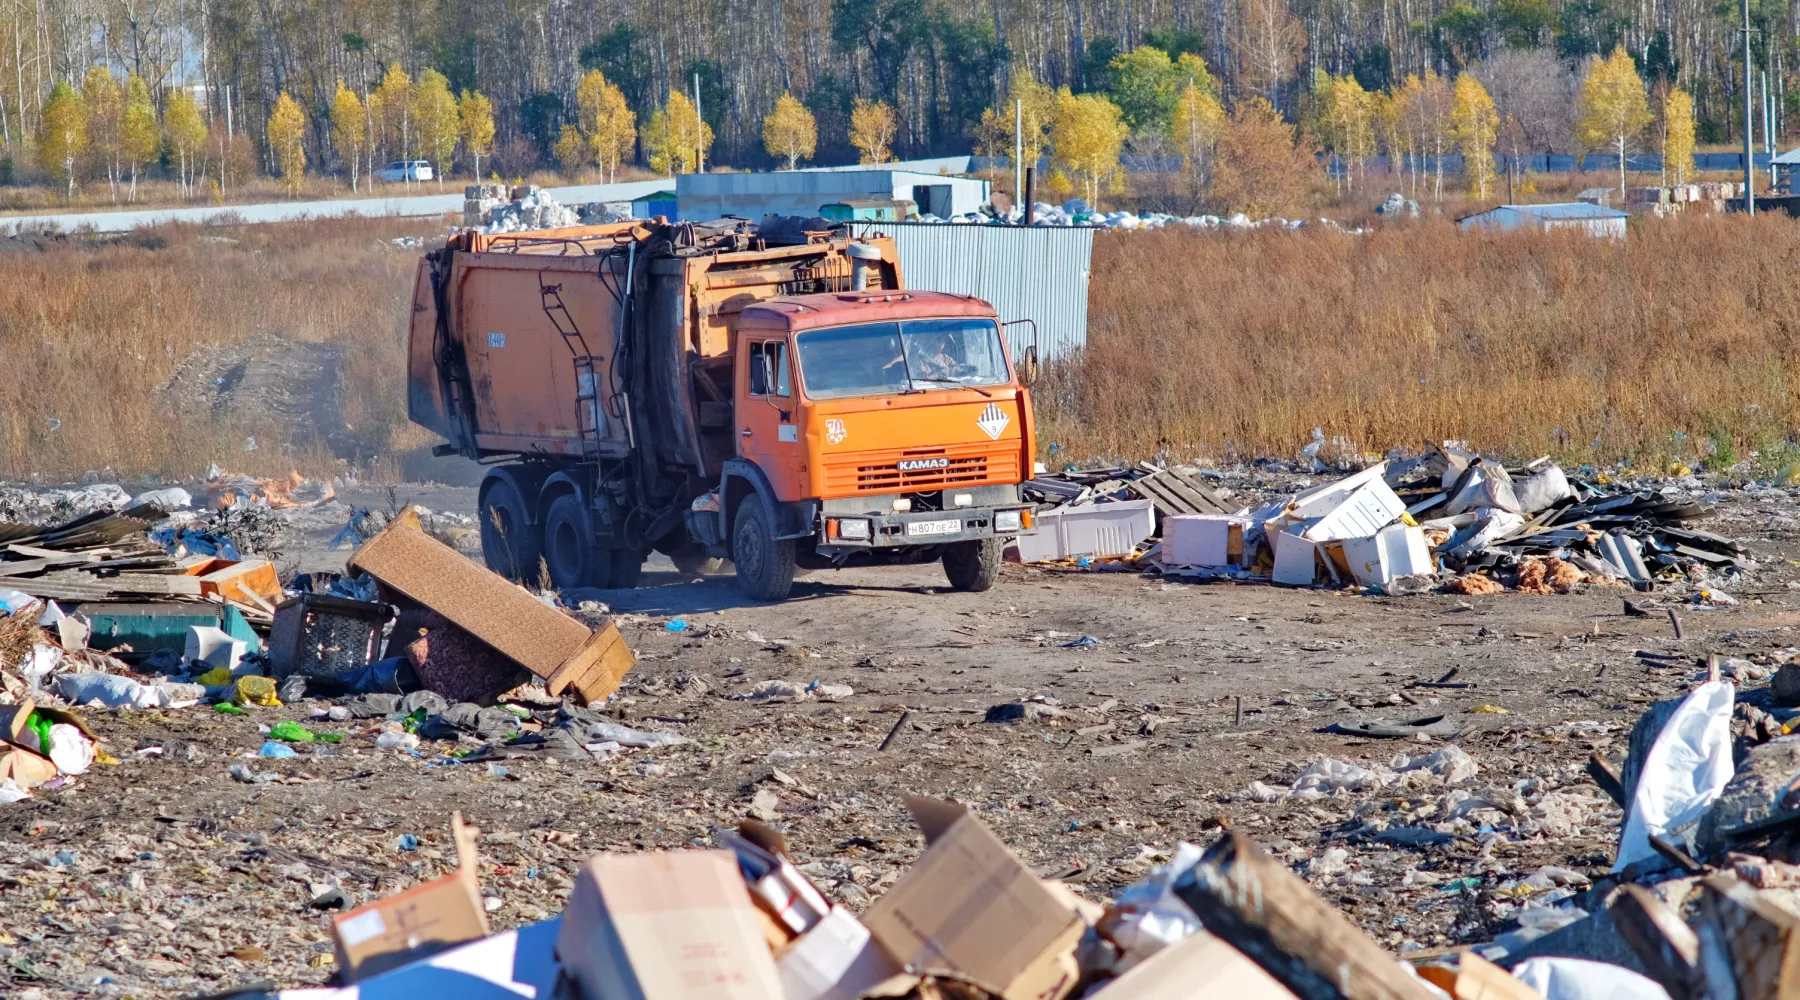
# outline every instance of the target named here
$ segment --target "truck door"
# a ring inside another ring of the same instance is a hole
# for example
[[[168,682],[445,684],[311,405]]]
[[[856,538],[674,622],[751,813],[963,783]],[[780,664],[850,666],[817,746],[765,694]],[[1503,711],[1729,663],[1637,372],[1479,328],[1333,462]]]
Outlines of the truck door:
[[[740,426],[739,455],[757,463],[768,477],[782,500],[800,499],[805,481],[805,450],[801,443],[792,382],[788,346],[786,340],[749,335],[739,357],[744,359],[744,369],[738,378],[741,403],[736,408]]]

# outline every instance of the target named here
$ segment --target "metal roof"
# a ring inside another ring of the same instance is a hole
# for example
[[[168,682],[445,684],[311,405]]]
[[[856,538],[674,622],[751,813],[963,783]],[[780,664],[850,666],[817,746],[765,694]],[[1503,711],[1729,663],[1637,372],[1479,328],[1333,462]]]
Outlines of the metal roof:
[[[1619,209],[1583,202],[1513,205],[1502,205],[1490,210],[1464,217],[1466,219],[1478,219],[1498,213],[1509,211],[1542,219],[1557,219],[1561,220],[1629,218],[1629,213]]]

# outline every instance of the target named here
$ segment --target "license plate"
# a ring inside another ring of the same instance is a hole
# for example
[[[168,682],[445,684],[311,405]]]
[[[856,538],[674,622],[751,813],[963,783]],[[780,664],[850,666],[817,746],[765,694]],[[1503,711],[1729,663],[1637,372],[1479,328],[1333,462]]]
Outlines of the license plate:
[[[913,521],[908,523],[906,532],[909,537],[942,535],[961,533],[963,526],[962,519],[943,519],[945,520]]]

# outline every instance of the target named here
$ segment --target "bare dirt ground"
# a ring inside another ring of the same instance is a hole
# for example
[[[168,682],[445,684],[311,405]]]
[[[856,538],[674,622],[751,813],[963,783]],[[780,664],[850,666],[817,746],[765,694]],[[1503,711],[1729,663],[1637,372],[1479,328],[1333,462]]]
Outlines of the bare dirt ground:
[[[727,577],[694,581],[653,563],[640,590],[576,595],[609,603],[640,660],[609,714],[637,728],[676,730],[692,742],[580,761],[514,758],[494,764],[459,764],[428,740],[418,756],[375,748],[370,722],[311,720],[317,701],[223,717],[206,708],[85,713],[120,765],[96,768],[71,787],[0,808],[0,995],[190,996],[257,981],[317,985],[332,973],[327,915],[308,903],[333,884],[359,904],[450,869],[452,809],[483,827],[482,880],[498,928],[557,914],[579,861],[592,853],[704,845],[710,829],[771,808],[801,864],[833,896],[860,910],[922,849],[901,796],[937,795],[969,802],[1029,864],[1099,900],[1141,877],[1183,838],[1206,844],[1229,826],[1277,852],[1387,947],[1402,950],[1491,938],[1532,891],[1512,884],[1549,863],[1596,875],[1610,867],[1620,814],[1582,774],[1593,750],[1622,754],[1627,729],[1650,701],[1682,692],[1706,652],[1766,662],[1797,642],[1795,489],[1719,492],[1721,516],[1704,526],[1749,542],[1759,563],[1726,610],[1681,610],[1682,640],[1665,616],[1625,617],[1622,597],[1682,600],[1600,586],[1569,596],[1385,597],[1251,585],[1183,585],[1133,573],[1079,573],[1010,566],[988,594],[949,592],[937,566],[811,574],[778,606],[743,600]],[[1252,781],[1286,789],[1309,763],[1328,757],[1370,767],[1439,750],[1445,741],[1362,739],[1318,732],[1334,722],[1448,715],[1481,772],[1452,788],[1422,772],[1384,790],[1257,802]],[[288,718],[345,738],[284,760],[255,759],[263,727]],[[833,702],[732,700],[767,679],[849,685],[855,693]],[[288,548],[284,566],[341,569],[323,526]],[[408,486],[397,499],[471,515],[474,490]],[[1014,724],[983,721],[989,706],[1034,699],[1053,710]],[[265,784],[231,780],[231,763],[278,776]],[[1419,688],[1454,668],[1466,688]],[[1638,650],[1683,656],[1655,667]],[[1085,635],[1098,645],[1062,648]]]

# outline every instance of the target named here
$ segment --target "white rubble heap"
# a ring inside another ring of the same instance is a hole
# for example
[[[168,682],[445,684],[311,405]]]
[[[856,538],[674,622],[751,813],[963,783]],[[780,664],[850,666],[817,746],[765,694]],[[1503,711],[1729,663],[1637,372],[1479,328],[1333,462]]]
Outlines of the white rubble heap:
[[[630,203],[596,202],[571,207],[561,204],[548,192],[535,185],[522,185],[508,190],[500,184],[470,185],[465,191],[464,228],[478,228],[489,234],[507,233],[624,221],[630,218]]]
[[[1122,230],[1151,230],[1184,226],[1190,229],[1247,229],[1267,227],[1294,229],[1321,226],[1359,234],[1361,229],[1347,229],[1334,220],[1322,218],[1315,220],[1273,217],[1255,220],[1240,212],[1224,218],[1216,215],[1179,216],[1158,212],[1135,213],[1128,211],[1097,212],[1085,201],[1076,197],[1057,206],[1042,202],[1034,202],[1033,225],[1044,227],[1088,226]],[[1020,225],[1024,219],[1022,209],[1015,207],[1004,213],[971,212],[944,219],[929,214],[918,217],[919,222],[988,225]]]

